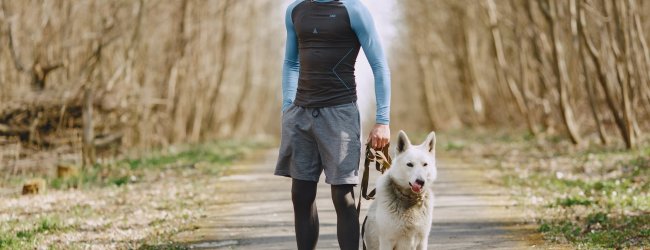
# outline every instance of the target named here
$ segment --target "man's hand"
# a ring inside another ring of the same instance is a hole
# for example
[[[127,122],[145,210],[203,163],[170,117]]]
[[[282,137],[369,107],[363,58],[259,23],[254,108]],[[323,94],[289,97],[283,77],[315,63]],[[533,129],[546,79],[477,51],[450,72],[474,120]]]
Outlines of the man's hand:
[[[375,124],[369,135],[368,139],[371,143],[371,146],[375,149],[380,149],[382,148],[389,143],[390,139],[390,130],[389,125],[379,124]]]

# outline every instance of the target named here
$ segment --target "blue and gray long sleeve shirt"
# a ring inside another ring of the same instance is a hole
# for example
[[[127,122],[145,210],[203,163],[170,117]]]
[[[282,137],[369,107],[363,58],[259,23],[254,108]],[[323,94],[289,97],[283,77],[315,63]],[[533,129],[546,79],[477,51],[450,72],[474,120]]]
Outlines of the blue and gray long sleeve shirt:
[[[287,8],[285,20],[287,36],[282,86],[283,94],[283,111],[292,103],[299,106],[310,107],[327,107],[357,101],[356,85],[354,72],[356,59],[362,47],[372,69],[375,80],[375,91],[377,106],[376,124],[389,124],[390,102],[390,74],[387,62],[371,15],[364,5],[358,0],[296,0]]]

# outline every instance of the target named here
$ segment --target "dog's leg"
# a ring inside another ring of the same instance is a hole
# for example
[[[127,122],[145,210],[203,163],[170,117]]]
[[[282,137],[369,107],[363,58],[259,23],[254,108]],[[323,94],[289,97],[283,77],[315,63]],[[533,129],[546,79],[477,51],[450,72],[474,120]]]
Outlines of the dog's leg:
[[[428,246],[428,239],[426,238],[422,240],[421,240],[418,245],[416,249],[419,250],[427,250]]]
[[[422,235],[419,235],[419,237],[417,237],[419,241],[416,249],[419,250],[427,250],[428,246],[428,237],[430,230],[431,229],[427,230],[426,229],[426,233]]]
[[[389,239],[386,239],[380,238],[380,241],[379,250],[394,250],[395,248],[395,242]]]

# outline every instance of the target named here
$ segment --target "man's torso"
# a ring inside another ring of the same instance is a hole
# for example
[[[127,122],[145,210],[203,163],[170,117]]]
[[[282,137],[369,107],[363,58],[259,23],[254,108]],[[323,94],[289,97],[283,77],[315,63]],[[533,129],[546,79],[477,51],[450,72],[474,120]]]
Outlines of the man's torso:
[[[297,106],[314,107],[327,107],[356,101],[356,85],[354,73],[356,59],[360,49],[360,44],[357,36],[351,26],[349,12],[342,1],[318,2],[308,0],[296,5],[291,14],[292,19],[298,39],[300,66],[299,80],[296,98],[294,102]]]

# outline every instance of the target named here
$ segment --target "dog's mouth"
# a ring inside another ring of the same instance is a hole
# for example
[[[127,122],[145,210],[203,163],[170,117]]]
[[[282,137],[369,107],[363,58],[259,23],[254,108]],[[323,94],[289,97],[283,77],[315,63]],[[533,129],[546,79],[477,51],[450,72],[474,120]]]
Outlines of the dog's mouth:
[[[414,183],[409,182],[410,188],[411,186],[411,191],[413,191],[415,193],[421,193],[423,189],[424,182],[419,180],[415,180],[417,181]]]

